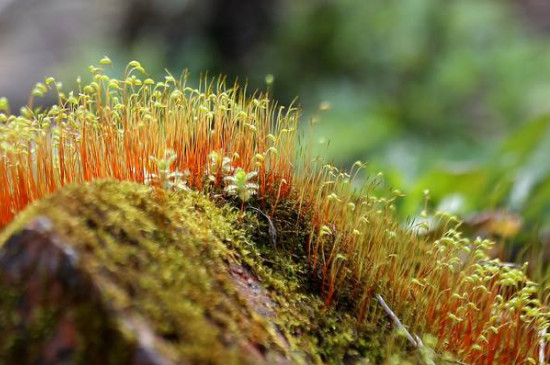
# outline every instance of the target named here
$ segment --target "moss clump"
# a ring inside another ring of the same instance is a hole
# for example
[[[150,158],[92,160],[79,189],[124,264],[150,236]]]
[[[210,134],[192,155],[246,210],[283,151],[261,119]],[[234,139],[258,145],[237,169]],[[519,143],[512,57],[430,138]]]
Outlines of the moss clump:
[[[79,266],[100,289],[103,306],[110,312],[123,313],[133,312],[142,315],[165,346],[164,351],[177,361],[187,360],[193,363],[256,363],[261,359],[250,353],[250,344],[266,359],[285,358],[295,363],[353,363],[365,358],[380,360],[379,331],[366,324],[357,324],[356,318],[337,306],[326,308],[320,297],[314,274],[310,271],[304,246],[309,223],[298,218],[290,203],[283,203],[272,219],[279,235],[276,247],[269,236],[267,221],[251,211],[243,215],[236,209],[224,203],[216,205],[204,195],[196,192],[168,192],[129,182],[100,181],[66,187],[35,204],[22,213],[0,235],[0,245],[21,229],[36,216],[45,215],[53,222],[55,229],[81,256]],[[259,315],[237,288],[229,272],[230,265],[237,265],[254,273],[267,290],[275,312],[269,316]],[[75,358],[84,358],[88,351],[97,351],[99,346],[105,346],[86,323],[97,315],[83,307],[74,309],[85,334]],[[53,315],[36,323],[42,335],[27,343],[29,351],[36,350],[54,329],[55,324],[64,313],[62,308],[53,308]],[[3,351],[13,354],[24,342],[14,337],[0,342]],[[3,296],[2,309],[14,309],[16,294]],[[103,316],[104,328],[114,327],[107,317]],[[127,350],[119,346],[118,362]],[[131,344],[132,334],[123,334]]]
[[[81,256],[80,267],[92,277],[101,290],[105,306],[116,312],[135,311],[148,320],[155,334],[161,336],[177,359],[184,359],[194,363],[248,363],[252,360],[242,349],[244,342],[273,349],[271,336],[266,324],[249,310],[232,286],[225,265],[232,255],[222,241],[232,241],[236,234],[231,222],[236,219],[236,214],[227,209],[217,209],[198,193],[172,194],[151,191],[148,187],[132,183],[105,181],[65,188],[32,206],[2,233],[1,243],[35,217],[43,214],[50,218],[59,234],[65,237]],[[45,321],[42,328],[45,334],[53,330],[50,322]],[[88,332],[86,340],[94,341],[95,334]]]

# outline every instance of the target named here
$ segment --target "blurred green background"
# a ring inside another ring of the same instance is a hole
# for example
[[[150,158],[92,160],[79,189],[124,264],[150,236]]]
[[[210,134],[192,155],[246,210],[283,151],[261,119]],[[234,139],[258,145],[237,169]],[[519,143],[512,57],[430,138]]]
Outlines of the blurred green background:
[[[13,107],[24,105],[34,83],[52,74],[69,85],[78,73],[107,54],[121,70],[130,59],[138,59],[154,77],[163,74],[165,67],[175,74],[186,68],[197,78],[203,73],[228,75],[231,79],[248,80],[251,89],[265,87],[265,75],[274,75],[273,95],[285,105],[297,98],[304,111],[304,124],[315,120],[315,151],[342,167],[349,166],[357,160],[369,161],[369,173],[383,172],[388,185],[404,191],[408,195],[399,202],[398,212],[403,218],[417,215],[424,204],[424,189],[430,189],[429,202],[431,209],[444,209],[460,215],[474,234],[491,235],[508,244],[516,257],[522,249],[531,248],[544,260],[550,255],[550,2],[543,0],[229,0],[96,0],[0,0],[0,96],[8,96]]]

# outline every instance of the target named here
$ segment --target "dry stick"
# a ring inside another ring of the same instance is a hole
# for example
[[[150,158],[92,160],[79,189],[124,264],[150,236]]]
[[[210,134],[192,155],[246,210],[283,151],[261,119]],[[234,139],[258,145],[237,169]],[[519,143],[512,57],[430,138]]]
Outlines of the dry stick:
[[[547,328],[543,328],[539,333],[540,340],[539,343],[539,365],[544,365],[546,364],[545,357],[546,343],[545,336],[547,333]]]
[[[277,243],[277,232],[272,220],[268,215],[257,208],[256,207],[248,206],[247,209],[249,209],[253,210],[261,215],[266,219],[268,223],[269,231],[268,231],[272,241],[273,246],[276,247]]]
[[[416,348],[422,347],[422,342],[416,340],[408,331],[404,326],[399,319],[389,307],[384,300],[381,295],[377,294],[376,293],[376,297],[379,303],[383,308],[388,316],[392,319],[394,323],[399,329],[403,331],[408,341]]]
[[[404,332],[408,340],[414,347],[418,349],[424,347],[423,343],[419,337],[415,333],[414,338],[408,331],[404,326],[399,319],[395,314],[389,307],[384,300],[381,295],[377,294],[376,293],[376,297],[379,303],[383,308],[389,317],[393,320],[395,325]],[[455,363],[461,365],[469,365],[469,364],[456,360],[445,359],[445,361]],[[436,365],[431,359],[428,365]],[[434,354],[439,357],[441,355]]]
[[[414,347],[418,349],[423,347],[423,344],[420,338],[416,335],[412,336],[404,326],[399,319],[395,314],[389,307],[385,302],[381,295],[377,294],[376,293],[376,297],[378,301],[388,315],[393,321],[396,326],[405,333],[405,335],[408,340]],[[436,365],[432,360],[428,360],[428,365]]]

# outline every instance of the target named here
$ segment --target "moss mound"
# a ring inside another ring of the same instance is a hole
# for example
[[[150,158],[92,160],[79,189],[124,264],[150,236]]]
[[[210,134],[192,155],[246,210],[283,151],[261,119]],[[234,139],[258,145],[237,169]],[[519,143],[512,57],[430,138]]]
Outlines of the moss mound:
[[[243,215],[236,209],[224,203],[217,205],[198,192],[168,192],[129,182],[101,181],[66,187],[26,209],[0,235],[0,246],[13,237],[38,216],[48,216],[57,234],[78,254],[78,272],[90,278],[99,293],[96,299],[82,302],[95,305],[46,305],[24,326],[17,314],[19,299],[28,288],[4,287],[0,302],[0,324],[10,335],[0,340],[0,359],[7,361],[25,353],[24,362],[34,363],[40,359],[44,345],[67,316],[81,329],[77,344],[70,358],[74,361],[93,358],[103,351],[111,354],[108,358],[111,363],[125,363],[138,341],[136,333],[117,325],[121,319],[139,314],[156,337],[155,348],[173,362],[225,364],[236,363],[350,363],[379,358],[377,339],[371,336],[373,330],[357,324],[355,319],[339,309],[326,309],[318,296],[302,250],[307,223],[298,221],[291,209],[281,208],[273,221],[278,233],[277,246],[270,240],[268,221],[251,211]]]
[[[216,209],[199,194],[164,195],[152,193],[147,187],[131,183],[100,182],[92,184],[68,187],[45,199],[29,209],[3,233],[4,239],[38,215],[48,215],[59,234],[65,237],[80,255],[80,268],[91,276],[101,290],[106,306],[116,311],[134,310],[148,320],[154,333],[162,338],[177,359],[185,359],[193,363],[234,363],[249,362],[240,347],[246,341],[274,348],[267,328],[243,303],[230,283],[226,267],[232,255],[222,241],[233,241],[240,233],[231,226],[236,215],[227,209]],[[87,334],[92,341],[94,334]]]

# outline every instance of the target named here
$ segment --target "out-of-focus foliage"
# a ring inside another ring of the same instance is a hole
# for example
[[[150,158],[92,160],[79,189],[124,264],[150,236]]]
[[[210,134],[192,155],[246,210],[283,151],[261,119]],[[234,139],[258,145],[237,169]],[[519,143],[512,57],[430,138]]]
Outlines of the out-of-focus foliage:
[[[495,208],[504,206],[522,213],[526,219],[544,221],[550,229],[550,207],[546,203],[550,198],[550,160],[547,155],[550,144],[550,120],[547,115],[534,120],[518,128],[500,143],[487,157],[471,163],[437,165],[421,176],[414,184],[410,196],[411,200],[403,210],[408,213],[412,213],[415,198],[423,200],[422,191],[430,185],[430,196],[443,208],[454,213],[464,213]]]
[[[467,218],[473,212],[491,212],[498,215],[502,209],[520,216],[523,223],[523,232],[513,240],[520,243],[539,244],[550,245],[550,161],[549,157],[550,137],[550,116],[542,116],[516,128],[483,158],[465,163],[440,163],[433,166],[412,184],[408,196],[402,201],[401,210],[403,216],[412,215],[424,201],[424,190],[429,186],[432,208],[458,214]],[[514,232],[515,218],[510,215],[508,219],[497,218],[502,226],[498,228],[496,233],[510,229]],[[395,183],[395,178],[390,173],[386,179]],[[550,257],[544,257],[548,261]]]
[[[339,163],[349,163],[358,158],[386,155],[381,161],[394,163],[412,177],[435,159],[448,155],[460,160],[479,154],[472,147],[486,148],[487,141],[507,133],[510,126],[548,110],[550,70],[550,48],[545,46],[546,39],[528,33],[520,25],[519,20],[503,2],[485,0],[445,1],[428,0],[370,1],[343,0],[321,2],[314,5],[300,1],[292,3],[285,25],[280,27],[279,42],[274,45],[268,57],[277,81],[275,91],[287,98],[298,93],[307,107],[324,98],[332,102],[333,109],[324,115],[324,121],[319,128],[319,136],[331,136],[333,156]],[[406,156],[417,155],[417,160],[410,164]],[[425,147],[434,150],[424,152]]]

